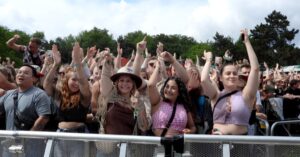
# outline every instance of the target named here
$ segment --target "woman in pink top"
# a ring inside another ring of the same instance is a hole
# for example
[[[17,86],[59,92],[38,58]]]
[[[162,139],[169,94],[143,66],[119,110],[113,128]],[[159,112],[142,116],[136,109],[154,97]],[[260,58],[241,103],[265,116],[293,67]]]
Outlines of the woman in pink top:
[[[158,78],[160,74],[160,63],[161,62],[157,61],[154,71],[150,78],[148,83],[149,89],[149,96],[152,107],[152,115],[153,125],[152,130],[156,136],[162,136],[163,130],[167,128],[166,134],[163,136],[168,137],[172,137],[172,136],[184,133],[194,133],[196,130],[195,126],[190,110],[190,103],[186,87],[182,80],[176,77],[170,77],[165,81],[160,93],[156,86]],[[163,52],[160,56],[169,56],[168,61],[175,65],[177,61],[167,52]],[[170,119],[172,112],[174,108],[174,105],[178,105],[176,107],[174,119],[173,119],[169,128],[165,127]],[[186,71],[183,69],[179,69],[179,71]],[[183,68],[182,66],[179,67]]]
[[[241,31],[241,33],[244,37],[243,41],[246,47],[247,52],[249,59],[251,68],[247,83],[243,89],[236,93],[230,96],[223,99],[216,105],[215,104],[219,97],[227,93],[240,89],[238,85],[239,84],[238,75],[238,69],[235,65],[231,64],[224,65],[220,72],[220,80],[223,84],[225,90],[219,91],[218,87],[213,84],[209,77],[209,72],[211,64],[212,58],[212,52],[205,52],[204,56],[206,60],[201,76],[201,84],[205,93],[211,100],[212,104],[212,108],[216,107],[214,112],[214,117],[213,134],[238,135],[242,135],[247,133],[248,129],[248,122],[250,117],[250,113],[254,103],[256,96],[256,91],[258,90],[259,80],[259,66],[257,58],[255,53],[252,47],[249,39],[247,29]]]

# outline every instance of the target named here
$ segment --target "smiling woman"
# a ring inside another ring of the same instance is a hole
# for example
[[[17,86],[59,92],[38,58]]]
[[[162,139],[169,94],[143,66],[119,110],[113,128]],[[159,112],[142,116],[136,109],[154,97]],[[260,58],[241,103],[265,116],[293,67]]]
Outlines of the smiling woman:
[[[53,45],[52,48],[54,63],[52,67],[46,77],[44,83],[44,88],[48,95],[52,97],[54,103],[57,108],[58,122],[58,128],[57,132],[77,132],[82,133],[87,132],[87,129],[85,123],[91,99],[91,94],[88,81],[84,74],[83,69],[83,64],[81,64],[81,59],[80,54],[82,53],[82,49],[80,48],[79,43],[75,43],[72,54],[72,59],[75,66],[73,67],[68,67],[64,70],[60,69],[60,72],[64,72],[64,75],[60,75],[58,81],[58,86],[53,85],[54,80],[60,63],[61,63],[61,57],[56,45]],[[79,141],[56,141],[54,147],[54,156],[68,156],[68,154],[75,157],[84,156],[82,148],[84,143]]]

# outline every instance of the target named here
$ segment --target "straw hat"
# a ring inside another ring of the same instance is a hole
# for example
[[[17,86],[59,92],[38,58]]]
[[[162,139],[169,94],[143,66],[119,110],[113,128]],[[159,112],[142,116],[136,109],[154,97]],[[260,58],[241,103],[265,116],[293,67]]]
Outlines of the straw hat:
[[[140,87],[142,83],[142,79],[138,76],[134,74],[134,70],[130,67],[125,66],[125,67],[120,68],[117,72],[117,73],[112,76],[111,75],[111,80],[114,82],[118,80],[120,76],[125,75],[130,76],[133,81],[135,82],[137,88],[139,88]]]

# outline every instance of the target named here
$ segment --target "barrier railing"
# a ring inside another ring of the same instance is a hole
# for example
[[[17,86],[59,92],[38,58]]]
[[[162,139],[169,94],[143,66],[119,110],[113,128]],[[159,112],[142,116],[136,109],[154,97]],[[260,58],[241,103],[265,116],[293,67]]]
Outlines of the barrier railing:
[[[273,136],[274,135],[274,131],[276,127],[280,125],[291,124],[300,124],[300,120],[286,120],[282,121],[278,121],[274,123],[273,124],[271,127],[271,136]],[[288,129],[284,126],[285,127],[283,127],[285,131],[289,134],[290,137],[291,135]]]
[[[300,155],[300,137],[290,137],[268,136],[237,136],[201,135],[193,135],[191,134],[182,136],[184,139],[184,145],[191,144],[191,145],[195,144],[196,150],[189,150],[191,155],[196,156],[202,156],[197,154],[205,151],[207,145],[214,144],[213,148],[221,152],[217,153],[214,151],[207,153],[218,154],[212,156],[222,156],[224,157],[235,156],[234,153],[240,154],[238,156],[246,156],[244,149],[248,149],[247,152],[251,153],[252,147],[260,145],[263,147],[255,148],[263,151],[264,156],[276,156],[277,147],[276,149],[273,147],[279,145],[277,146],[283,147],[286,149],[285,145],[289,147],[293,147],[293,150],[288,150],[283,153],[293,154],[291,156]],[[162,138],[159,137],[141,136],[109,135],[93,134],[66,133],[50,132],[42,132],[20,131],[0,131],[0,138],[27,139],[47,139],[49,144],[53,140],[67,140],[88,142],[95,141],[111,141],[121,143],[120,152],[119,156],[126,156],[126,150],[130,148],[130,144],[157,145],[161,145]],[[45,149],[44,157],[50,156],[51,149],[50,146]],[[274,149],[266,149],[270,144]],[[241,145],[247,145],[242,147]],[[243,149],[239,151],[239,148]],[[202,146],[197,146],[199,144]]]

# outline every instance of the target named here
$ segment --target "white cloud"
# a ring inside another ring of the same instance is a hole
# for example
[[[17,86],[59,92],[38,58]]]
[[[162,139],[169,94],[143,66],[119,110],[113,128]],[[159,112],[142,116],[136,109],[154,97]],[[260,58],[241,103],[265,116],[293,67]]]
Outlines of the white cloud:
[[[236,39],[239,35],[239,29],[244,28],[253,29],[256,24],[265,23],[264,18],[274,10],[276,10],[287,16],[290,22],[291,28],[299,29],[300,23],[300,15],[298,12],[300,5],[297,0],[281,1],[283,0],[246,0],[242,1],[238,0],[187,0],[183,1],[165,0],[122,0],[118,1],[102,0],[53,0],[49,1],[29,0],[25,1],[11,0],[1,0],[0,5],[0,24],[12,29],[19,29],[31,33],[38,31],[43,31],[48,39],[53,39],[59,36],[63,37],[71,34],[76,35],[81,31],[90,29],[96,27],[102,29],[106,28],[116,38],[120,35],[124,35],[129,32],[140,30],[152,35],[161,33],[170,34],[180,34],[192,36],[199,41],[211,40],[216,32],[232,37]],[[299,33],[294,41],[300,47],[300,37]]]

